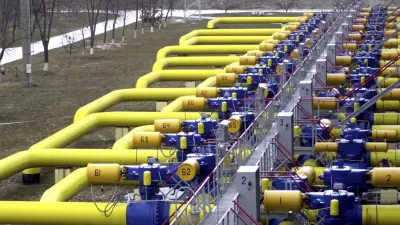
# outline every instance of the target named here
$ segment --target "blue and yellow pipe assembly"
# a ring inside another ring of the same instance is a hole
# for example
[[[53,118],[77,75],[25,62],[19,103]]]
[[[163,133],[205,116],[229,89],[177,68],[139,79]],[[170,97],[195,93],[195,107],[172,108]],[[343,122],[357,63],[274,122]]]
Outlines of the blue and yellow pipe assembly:
[[[277,176],[271,179],[263,179],[262,183],[264,210],[269,213],[278,212],[297,212],[311,224],[324,224],[328,225],[348,224],[352,225],[397,224],[399,219],[397,213],[399,200],[397,195],[400,184],[400,170],[397,156],[400,152],[396,149],[399,138],[399,88],[394,89],[371,106],[366,108],[344,126],[337,122],[343,119],[380,94],[382,90],[397,81],[399,74],[398,65],[400,54],[397,35],[383,43],[385,38],[394,33],[399,26],[399,13],[397,7],[377,8],[362,8],[361,12],[355,20],[344,43],[336,43],[344,47],[344,51],[340,51],[336,57],[336,65],[327,70],[327,88],[314,90],[314,110],[319,111],[313,115],[321,126],[296,124],[294,132],[296,138],[295,145],[299,147],[312,147],[317,155],[296,155],[297,160],[303,167],[292,169],[297,173],[289,178]],[[292,190],[286,190],[289,183],[293,187]],[[393,77],[381,82],[387,76]],[[271,223],[282,220],[273,219]],[[372,50],[377,46],[377,51]]]
[[[256,106],[247,100],[256,98],[261,90],[263,104],[267,104],[279,93],[281,81],[288,78],[284,76],[299,67],[297,57],[300,43],[306,44],[301,55],[307,56],[310,50],[310,36],[320,33],[326,33],[327,12],[317,13],[306,13],[301,17],[223,17],[208,21],[207,30],[198,30],[182,36],[177,46],[168,46],[159,51],[152,71],[139,79],[134,89],[116,90],[80,108],[76,113],[72,124],[34,145],[29,149],[0,160],[0,178],[6,178],[23,170],[22,179],[24,184],[35,184],[40,182],[40,167],[64,166],[80,167],[44,193],[40,202],[0,202],[0,224],[84,224],[147,225],[170,224],[177,208],[186,205],[170,199],[161,192],[162,187],[176,190],[195,189],[216,167],[218,158],[215,141],[221,120],[230,120],[228,131],[232,139],[239,137],[256,118]],[[393,167],[398,165],[396,150],[389,150],[389,141],[397,141],[400,137],[398,113],[389,113],[384,111],[400,109],[400,91],[395,90],[345,127],[336,128],[330,123],[331,117],[317,118],[323,119],[330,131],[339,129],[340,139],[334,140],[322,129],[300,125],[295,128],[299,146],[315,146],[315,152],[327,152],[336,160],[328,167],[311,155],[297,155],[298,159],[303,165],[295,179],[304,181],[313,188],[323,186],[325,192],[302,192],[302,186],[293,182],[294,191],[282,190],[289,178],[276,178],[268,185],[263,179],[264,207],[265,211],[300,211],[304,217],[311,218],[311,214],[303,210],[314,211],[314,221],[320,224],[371,224],[365,221],[380,220],[379,225],[390,219],[379,214],[395,208],[362,204],[362,197],[376,187],[395,188],[400,185],[400,173]],[[378,52],[350,52],[365,46],[369,49],[392,30],[376,30],[387,18],[388,8],[363,9],[368,16],[357,18],[362,24],[353,25],[353,30],[364,30],[360,37],[356,31],[349,36],[366,42],[346,43],[348,54],[338,56],[336,60],[338,66],[359,65],[356,69],[336,69],[329,72],[327,85],[340,86],[340,92],[316,92],[315,109],[330,110],[345,106],[348,110],[341,112],[341,117],[355,110],[381,91],[370,83],[358,93],[363,93],[366,97],[351,105],[355,93],[349,94],[347,99],[340,101],[342,97],[352,92],[346,90],[362,83],[389,60],[395,59],[398,50],[388,50],[398,42],[393,40]],[[127,203],[89,203],[67,202],[88,185],[103,185],[107,184],[131,185],[138,188],[140,200],[129,199]],[[65,149],[70,144],[99,127],[130,127],[134,128],[115,143],[112,149]],[[112,106],[128,101],[167,101],[171,103],[158,112],[103,112]],[[214,29],[216,25],[224,23],[286,23],[281,29]],[[152,84],[164,81],[202,81],[196,88],[151,88]],[[200,208],[190,204],[186,209],[193,221],[201,222],[209,208]],[[310,136],[313,128],[326,142],[312,143]],[[212,202],[216,187],[209,186],[206,191],[207,198]],[[289,222],[270,218],[269,224],[292,224]],[[238,56],[214,56],[222,54],[245,54]],[[391,22],[388,28],[393,28],[397,22]],[[373,34],[376,40],[367,40]],[[373,168],[382,165],[389,168]],[[390,174],[390,183],[386,178]]]

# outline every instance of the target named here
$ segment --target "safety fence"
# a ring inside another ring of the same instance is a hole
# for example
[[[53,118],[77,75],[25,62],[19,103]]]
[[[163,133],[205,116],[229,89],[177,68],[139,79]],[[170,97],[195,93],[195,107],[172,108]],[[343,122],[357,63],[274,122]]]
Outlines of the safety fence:
[[[237,196],[233,198],[234,208],[231,208],[227,211],[219,212],[219,207],[213,207],[219,203],[224,194],[235,179],[236,173],[239,167],[245,165],[254,151],[263,151],[262,157],[252,165],[258,164],[263,171],[275,170],[274,166],[277,165],[273,161],[280,152],[286,156],[288,160],[295,162],[294,157],[286,150],[280,145],[276,138],[272,138],[271,143],[264,140],[274,124],[277,113],[283,110],[290,101],[297,101],[297,99],[293,99],[298,83],[305,78],[307,71],[311,69],[315,60],[320,56],[328,40],[331,39],[338,26],[343,20],[343,14],[342,12],[322,37],[315,44],[308,55],[293,73],[286,76],[287,81],[276,95],[266,103],[265,108],[259,99],[255,99],[256,108],[261,109],[252,123],[246,129],[233,145],[225,140],[216,139],[216,144],[218,163],[215,168],[181,204],[177,209],[164,223],[177,224],[198,224],[208,216],[215,210],[219,219],[219,224],[234,224],[240,219],[238,216],[238,210],[242,210],[235,200]]]

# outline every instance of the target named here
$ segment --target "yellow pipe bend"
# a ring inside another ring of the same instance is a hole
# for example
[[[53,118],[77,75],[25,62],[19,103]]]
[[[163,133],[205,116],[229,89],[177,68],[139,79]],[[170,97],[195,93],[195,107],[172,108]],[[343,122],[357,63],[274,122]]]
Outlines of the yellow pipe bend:
[[[257,23],[278,23],[299,22],[303,22],[305,21],[297,17],[221,17],[210,20],[208,23],[206,28],[211,29],[215,28],[217,24],[224,24],[228,23],[231,24],[236,24]]]
[[[183,45],[181,46],[168,46],[163,48],[159,50],[157,54],[156,61],[158,61],[168,57],[169,55],[178,54],[243,54],[251,50],[258,50],[259,46],[257,45],[213,45],[189,46]]]
[[[199,113],[171,113],[149,112],[109,112],[105,113],[97,113],[91,114],[83,119],[61,130],[36,144],[32,146],[29,150],[33,150],[51,148],[61,148],[66,146],[96,128],[109,126],[116,127],[135,127],[144,125],[153,124],[155,119],[164,119],[175,118],[183,120],[190,118],[195,119],[200,118]],[[40,173],[40,168],[33,168],[24,171],[25,174],[36,174]]]
[[[225,66],[231,63],[239,61],[239,57],[235,56],[220,56],[218,57],[173,57],[164,59],[156,62],[153,67],[153,71],[158,71],[163,70],[169,67],[182,67],[203,66],[210,66],[208,67],[217,66]]]
[[[271,36],[198,36],[200,37],[195,37],[191,38],[180,44],[180,46],[197,45],[213,45],[211,44],[217,45],[215,44],[222,45],[236,45],[243,44],[241,45],[255,44],[259,44],[264,41],[267,40],[271,40],[274,38]]]
[[[209,30],[207,29],[195,30],[185,35],[181,36],[180,40],[179,41],[179,45],[180,45],[189,39],[198,36],[265,36],[272,35],[273,33],[281,31],[283,29],[277,28],[271,28],[269,29],[225,29]]]
[[[138,79],[136,84],[136,88],[147,88],[151,85],[159,81],[194,81],[205,80],[210,77],[215,77],[219,73],[225,70],[219,70],[214,70],[163,70],[151,72],[143,76]],[[176,88],[164,88],[171,91],[178,89]],[[173,100],[172,98],[167,100]],[[177,96],[179,97],[183,95]],[[154,89],[149,89],[152,90]],[[187,94],[190,95],[192,94]]]
[[[207,79],[201,83],[197,86],[198,88],[203,87],[215,87],[217,84],[216,77],[211,77]]]
[[[74,123],[79,121],[91,114],[101,112],[119,103],[127,101],[168,101],[173,100],[181,96],[188,95],[192,95],[196,93],[196,88],[153,88],[151,89],[125,89],[114,91],[78,109],[74,117]],[[209,73],[205,72],[206,76],[215,73]]]

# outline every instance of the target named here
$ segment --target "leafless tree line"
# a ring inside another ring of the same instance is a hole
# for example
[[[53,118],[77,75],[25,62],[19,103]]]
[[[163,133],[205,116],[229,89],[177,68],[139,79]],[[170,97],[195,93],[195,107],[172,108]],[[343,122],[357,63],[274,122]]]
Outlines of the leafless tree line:
[[[89,39],[90,56],[94,54],[96,30],[101,29],[97,25],[99,21],[104,19],[103,45],[107,43],[107,31],[111,25],[111,43],[114,44],[116,32],[115,31],[117,20],[123,19],[122,36],[122,42],[125,41],[127,10],[136,10],[136,20],[133,27],[134,31],[134,37],[136,40],[139,21],[142,18],[142,35],[143,33],[143,23],[147,22],[151,24],[151,32],[154,32],[154,28],[157,23],[161,29],[161,23],[165,24],[177,4],[177,0],[0,0],[0,65],[5,53],[7,49],[19,43],[16,43],[23,38],[20,34],[20,29],[24,26],[26,21],[21,21],[20,16],[20,1],[29,1],[31,4],[30,12],[31,16],[30,24],[31,38],[36,31],[41,40],[44,51],[44,63],[43,70],[47,73],[49,69],[50,56],[49,55],[49,45],[53,30],[57,30],[61,33],[67,33],[66,28],[60,27],[54,27],[54,14],[63,12],[67,14],[71,17],[78,18],[79,25],[81,28],[82,41],[80,45],[84,54],[86,47],[86,38]],[[77,37],[65,36],[63,41],[64,47],[68,53],[76,52],[74,45]],[[89,30],[90,36],[85,38],[85,30]],[[164,9],[168,12],[165,15],[162,13]]]

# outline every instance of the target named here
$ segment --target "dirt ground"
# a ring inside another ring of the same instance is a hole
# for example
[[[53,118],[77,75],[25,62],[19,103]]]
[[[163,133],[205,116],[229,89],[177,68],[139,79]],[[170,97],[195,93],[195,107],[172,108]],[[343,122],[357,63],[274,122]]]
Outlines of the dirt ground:
[[[0,88],[0,157],[3,158],[22,150],[26,150],[32,145],[65,127],[72,123],[73,116],[78,108],[114,90],[134,87],[138,78],[150,72],[158,50],[165,46],[176,45],[181,36],[195,29],[202,29],[206,28],[206,22],[193,21],[186,23],[169,23],[167,28],[155,29],[155,33],[150,33],[149,24],[145,25],[145,35],[140,34],[140,26],[137,40],[133,40],[133,25],[127,26],[126,30],[125,43],[121,44],[121,37],[122,29],[117,30],[116,46],[108,45],[104,51],[99,44],[95,50],[95,55],[90,57],[87,49],[85,55],[81,54],[82,50],[80,44],[74,45],[74,51],[70,56],[63,47],[50,51],[50,74],[45,76],[42,70],[43,54],[34,56],[34,79],[35,87],[24,89],[21,85],[22,78],[20,61],[8,64],[6,76],[1,77]],[[0,182],[0,200],[19,200],[32,201],[39,200],[44,191],[54,184],[54,168],[44,168],[41,175],[42,182],[38,185],[25,186],[21,184],[21,174],[14,175],[10,178]],[[114,142],[114,128],[103,128],[90,133],[69,146],[73,148],[109,148]],[[156,105],[152,102],[131,102],[118,105],[110,109],[110,111],[154,111]],[[105,191],[101,193],[100,188],[96,187],[96,199],[106,201],[112,193],[114,187],[105,187]],[[88,201],[92,199],[88,188],[76,196],[72,201]],[[172,82],[160,82],[152,87],[181,87],[184,83]],[[119,187],[119,196],[133,189]],[[103,40],[101,35],[96,37],[99,43]],[[107,39],[111,39],[111,33]]]

